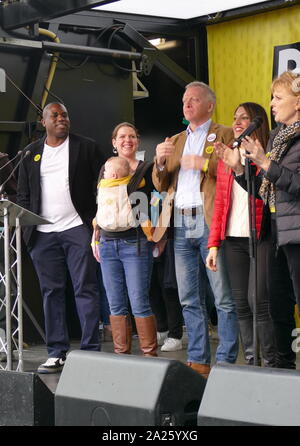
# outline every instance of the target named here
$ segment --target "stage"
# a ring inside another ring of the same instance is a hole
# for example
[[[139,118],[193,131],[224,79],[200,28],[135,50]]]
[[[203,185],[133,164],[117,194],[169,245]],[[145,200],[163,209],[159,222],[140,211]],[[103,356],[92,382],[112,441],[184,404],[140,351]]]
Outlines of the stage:
[[[25,347],[23,351],[24,363],[24,372],[32,372],[36,373],[38,366],[47,360],[47,351],[44,344],[28,345],[28,347],[25,343]],[[161,352],[159,347],[157,351],[158,357],[171,359],[175,359],[184,363],[186,362],[186,357],[187,337],[186,332],[184,332],[183,339],[183,349],[175,352]],[[54,394],[60,377],[60,373],[53,374],[39,374],[39,377]],[[218,340],[216,332],[214,329],[211,336],[211,344],[212,358],[214,358]],[[140,356],[141,354],[138,343],[138,338],[133,336],[132,349],[132,354]],[[113,343],[106,341],[102,343],[101,351],[109,353],[113,353]],[[73,340],[71,343],[71,347],[70,351],[80,349],[80,345],[79,340]],[[243,364],[242,352],[239,353],[238,363]],[[5,363],[1,362],[0,365],[5,366]],[[16,365],[14,361],[13,366]]]
[[[233,408],[235,399],[245,397],[246,401],[237,402],[235,425],[248,425],[249,412],[257,414],[258,418],[249,424],[259,424],[265,413],[279,410],[282,414],[283,424],[288,424],[288,409],[279,407],[289,400],[288,394],[295,393],[300,384],[300,372],[245,366],[242,351],[240,350],[236,366],[224,368],[218,366],[214,368],[207,382],[185,365],[187,340],[185,332],[183,340],[184,350],[173,352],[162,352],[158,349],[159,362],[154,358],[143,358],[140,353],[137,338],[133,338],[132,355],[114,355],[112,342],[102,342],[103,355],[96,352],[83,352],[79,350],[80,342],[76,340],[71,343],[70,355],[62,373],[50,374],[36,374],[37,367],[47,359],[46,349],[44,344],[30,345],[24,349],[24,372],[0,371],[0,392],[2,396],[0,407],[0,426],[74,426],[78,425],[111,426],[197,426],[197,412],[202,398],[206,399],[207,411],[223,410],[222,415],[215,414],[212,421],[222,424],[219,420],[223,417],[227,418],[227,411]],[[157,411],[165,404],[172,408],[183,424],[177,422],[164,413],[165,421],[158,418]],[[218,340],[214,331],[210,339],[212,358],[214,358]],[[194,403],[196,397],[198,406],[193,407],[190,414],[185,413],[186,409],[179,416],[177,412],[191,405],[188,398]],[[266,409],[264,405],[271,399],[281,394],[280,400]],[[215,404],[219,397],[223,398],[225,404]],[[294,406],[292,411],[300,414],[300,408]],[[297,355],[297,369],[300,369],[299,355]],[[210,423],[212,418],[203,417]],[[249,411],[243,414],[245,407]],[[216,387],[220,390],[215,394]],[[1,362],[2,368],[6,364]]]
[[[23,356],[23,364],[24,372],[7,371],[0,371],[0,392],[7,395],[0,405],[0,426],[14,425],[54,425],[54,415],[51,410],[51,405],[54,405],[54,401],[56,390],[62,374],[61,373],[47,374],[37,374],[37,367],[48,359],[45,344],[38,344],[24,345]],[[172,352],[161,352],[159,346],[158,353],[158,358],[174,359],[179,361],[184,364],[186,361],[186,356],[187,336],[184,332],[183,341],[183,350]],[[132,353],[140,362],[144,371],[143,365],[148,358],[143,358],[139,349],[138,337],[133,337],[132,348]],[[100,351],[111,354],[112,359],[120,355],[113,354],[113,342],[102,342],[102,350]],[[79,339],[71,342],[71,348],[69,353],[79,351],[80,347]],[[213,356],[216,348],[216,333],[214,333],[211,343]],[[95,367],[95,380],[97,380],[97,370],[103,369],[101,361]],[[79,368],[84,367],[84,374],[86,369],[92,368],[90,364],[85,365],[83,360],[83,365],[79,364]],[[24,405],[24,410],[20,413],[15,414],[20,409],[17,399]],[[36,413],[45,412],[39,420],[35,419]],[[41,409],[35,410],[37,404],[42,405]],[[13,361],[13,368],[17,367],[17,361]],[[0,362],[1,367],[5,367],[6,362]],[[44,401],[48,402],[48,407],[44,408]],[[47,415],[47,410],[49,410],[49,405],[51,414]],[[39,394],[42,393],[41,401],[39,401]],[[81,384],[76,385],[73,385],[80,388]],[[151,362],[148,367],[151,371]],[[90,376],[86,379],[91,382]],[[74,375],[78,372],[74,369]],[[73,376],[72,370],[70,375]],[[44,389],[41,384],[45,385]],[[153,358],[149,359],[153,362]]]

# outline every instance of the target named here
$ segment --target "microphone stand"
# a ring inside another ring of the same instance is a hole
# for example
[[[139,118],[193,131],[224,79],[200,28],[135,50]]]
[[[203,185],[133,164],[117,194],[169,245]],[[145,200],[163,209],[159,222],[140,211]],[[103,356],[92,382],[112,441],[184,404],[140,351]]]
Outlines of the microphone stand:
[[[18,151],[16,155],[11,159],[8,160],[5,164],[0,167],[0,171],[7,167],[10,164],[14,161],[15,161],[18,156],[22,155],[23,152],[22,151]]]
[[[250,298],[252,300],[253,310],[253,339],[254,361],[255,366],[259,366],[258,360],[259,356],[258,351],[257,319],[257,242],[256,219],[256,194],[255,179],[256,175],[255,170],[255,166],[251,165],[251,160],[245,157],[245,176],[247,185],[248,201],[249,223],[249,248],[250,266],[251,278],[253,282],[252,291]],[[238,147],[239,147],[242,141],[238,142]]]

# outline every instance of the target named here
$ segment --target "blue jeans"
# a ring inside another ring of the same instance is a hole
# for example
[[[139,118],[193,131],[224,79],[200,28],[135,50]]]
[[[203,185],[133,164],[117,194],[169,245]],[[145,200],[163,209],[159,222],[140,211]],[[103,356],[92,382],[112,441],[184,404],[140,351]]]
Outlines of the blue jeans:
[[[183,308],[183,314],[188,334],[188,361],[203,364],[210,364],[211,359],[208,329],[208,321],[203,282],[204,278],[200,268],[200,258],[205,263],[208,252],[207,244],[209,230],[205,222],[202,207],[200,207],[197,216],[181,216],[179,221],[175,216],[175,260],[176,274],[180,301]],[[220,248],[217,263],[218,272],[206,271],[214,296],[218,319],[218,329],[219,343],[216,353],[216,361],[234,363],[238,353],[238,324],[236,312],[223,255],[223,249]]]
[[[101,238],[100,243],[100,259],[104,285],[109,303],[110,311],[112,315],[127,315],[129,311],[128,297],[129,298],[133,315],[136,317],[147,317],[153,315],[149,300],[149,292],[152,264],[152,245],[145,239],[140,239],[140,255],[137,253],[137,239],[116,239],[112,240]]]

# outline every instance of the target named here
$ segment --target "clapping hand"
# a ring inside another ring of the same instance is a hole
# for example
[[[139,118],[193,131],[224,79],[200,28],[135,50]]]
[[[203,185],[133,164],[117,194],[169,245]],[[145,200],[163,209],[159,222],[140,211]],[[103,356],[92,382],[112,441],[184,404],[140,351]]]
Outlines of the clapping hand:
[[[270,165],[270,160],[268,159],[262,146],[258,139],[254,140],[250,137],[248,135],[243,141],[243,147],[245,148],[246,152],[245,156],[249,159],[253,161],[256,165],[266,171],[267,171]]]
[[[239,174],[243,173],[244,169],[241,163],[240,153],[238,148],[231,149],[231,148],[220,142],[215,142],[214,145],[217,155],[223,162],[237,174]]]
[[[161,143],[157,145],[156,150],[156,156],[157,164],[162,167],[165,163],[167,158],[172,156],[174,154],[175,150],[175,146],[170,138],[166,137],[164,142]]]

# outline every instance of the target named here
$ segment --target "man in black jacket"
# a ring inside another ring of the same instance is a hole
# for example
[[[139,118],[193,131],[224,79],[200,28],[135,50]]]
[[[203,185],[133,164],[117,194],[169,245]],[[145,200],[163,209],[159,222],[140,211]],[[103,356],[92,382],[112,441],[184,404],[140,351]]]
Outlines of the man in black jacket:
[[[52,223],[24,228],[23,236],[38,275],[43,298],[47,350],[49,359],[37,369],[39,373],[54,373],[62,370],[66,358],[66,354],[70,346],[65,315],[65,300],[67,273],[68,268],[73,286],[77,310],[82,330],[81,350],[100,350],[98,330],[99,316],[99,292],[96,274],[96,265],[90,248],[91,232],[91,222],[96,213],[96,204],[95,195],[97,178],[103,157],[94,141],[81,136],[69,134],[70,120],[65,106],[59,103],[50,103],[44,109],[42,123],[46,130],[46,136],[26,147],[31,153],[21,164],[19,175],[17,200],[19,205],[41,216]]]

